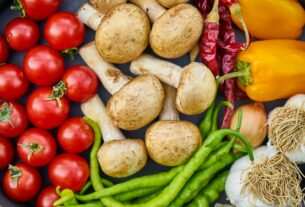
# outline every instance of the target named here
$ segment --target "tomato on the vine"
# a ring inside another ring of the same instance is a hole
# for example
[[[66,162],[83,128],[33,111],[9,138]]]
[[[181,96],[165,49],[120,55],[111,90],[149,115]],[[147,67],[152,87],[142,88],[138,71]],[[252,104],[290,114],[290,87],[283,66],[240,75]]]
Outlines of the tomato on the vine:
[[[9,48],[8,44],[3,36],[0,36],[0,64],[5,63],[7,60],[9,56]]]
[[[95,73],[89,68],[86,66],[77,65],[70,68],[66,70],[63,76],[63,80],[66,85],[67,89],[66,94],[69,99],[76,102],[82,102],[86,101],[97,93],[98,85],[98,80]]]
[[[8,138],[14,138],[20,135],[27,129],[28,125],[28,120],[25,108],[20,104],[16,102],[3,102],[1,103],[0,104],[0,135],[1,135]]]
[[[56,189],[56,187],[54,186],[49,186],[45,188],[39,193],[36,203],[36,207],[53,207],[54,202],[58,200],[61,197],[57,194]]]
[[[15,100],[23,96],[27,91],[29,87],[29,82],[23,72],[17,65],[13,64],[6,64],[0,66],[0,98],[6,101],[8,101]]]
[[[21,163],[20,164],[16,164],[15,166],[10,165],[9,168],[5,174],[3,180],[3,190],[8,197],[13,200],[19,202],[24,202],[29,201],[35,197],[39,190],[41,185],[41,177],[38,171],[34,168]]]
[[[47,21],[44,30],[44,36],[47,41],[49,45],[58,50],[62,51],[72,49],[77,47],[83,42],[85,33],[84,26],[82,22],[72,13],[68,12],[59,12],[57,13],[52,15]]]
[[[14,10],[18,10],[20,11],[22,16],[25,17],[25,16],[34,20],[42,20],[47,19],[47,18],[58,10],[60,6],[61,2],[60,0],[18,0],[20,1],[16,1],[15,5],[11,8]]]
[[[74,118],[67,119],[60,127],[57,134],[59,145],[66,151],[72,153],[79,153],[83,152],[89,148],[92,144],[94,140],[94,133],[92,129],[89,124],[80,117],[72,117]]]
[[[23,162],[31,166],[37,167],[41,167],[46,165],[55,157],[56,153],[56,143],[54,138],[48,131],[41,129],[35,128],[31,128],[22,134],[18,140],[17,145],[17,151],[20,158],[21,158]]]
[[[54,84],[59,81],[62,77],[64,70],[64,61],[61,55],[54,49],[48,46],[41,45],[33,48],[28,51],[24,58],[23,63],[23,68],[26,75],[30,81],[37,85],[42,86],[49,86]]]
[[[11,48],[17,51],[22,51],[30,49],[32,47],[38,42],[40,34],[39,28],[37,24],[37,23],[32,20],[25,18],[16,18],[9,22],[5,28],[5,29],[4,33],[7,41],[10,47]]]
[[[2,137],[0,137],[0,170],[1,170],[8,167],[8,166],[11,162],[13,159],[14,155],[14,151],[12,143],[8,140]]]
[[[89,176],[89,166],[86,160],[82,157],[75,154],[65,153],[58,156],[54,159],[53,160],[49,166],[48,173],[49,177],[54,186],[59,186],[63,189],[68,188],[76,192],[80,190],[86,182]]]
[[[62,85],[65,85],[61,83],[52,88],[50,87],[44,87],[36,89],[29,97],[27,101],[26,108],[27,113],[30,120],[36,127],[44,129],[49,129],[54,128],[58,126],[63,123],[63,122],[68,116],[70,109],[70,105],[68,99],[64,95],[64,89]]]

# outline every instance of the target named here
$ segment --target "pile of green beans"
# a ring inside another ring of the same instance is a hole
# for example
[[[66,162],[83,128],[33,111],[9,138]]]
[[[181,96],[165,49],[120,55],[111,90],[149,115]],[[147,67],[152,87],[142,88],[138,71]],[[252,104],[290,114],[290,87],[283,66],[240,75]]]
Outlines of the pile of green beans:
[[[54,203],[54,206],[85,207],[95,206],[108,207],[181,207],[187,205],[191,207],[198,206],[208,206],[212,203],[219,197],[219,193],[223,190],[226,177],[227,174],[223,173],[213,180],[213,176],[242,156],[246,151],[249,155],[251,160],[253,160],[252,148],[246,139],[238,132],[241,125],[241,112],[239,116],[237,131],[226,129],[217,130],[217,120],[219,111],[222,106],[231,106],[230,102],[222,102],[215,108],[215,99],[207,112],[207,114],[200,126],[202,136],[206,138],[203,144],[188,162],[182,165],[174,167],[166,172],[135,178],[115,185],[111,182],[100,177],[100,170],[97,158],[97,152],[101,144],[102,139],[100,130],[97,124],[88,118],[84,118],[93,129],[95,133],[95,140],[90,155],[90,180],[84,187],[79,194],[69,194],[69,197],[64,195],[59,200]],[[243,151],[235,154],[231,153],[233,146]],[[92,185],[94,192],[86,195],[84,194]],[[229,141],[222,141],[228,135],[235,137]],[[238,139],[243,143],[243,146],[238,145],[234,142]]]

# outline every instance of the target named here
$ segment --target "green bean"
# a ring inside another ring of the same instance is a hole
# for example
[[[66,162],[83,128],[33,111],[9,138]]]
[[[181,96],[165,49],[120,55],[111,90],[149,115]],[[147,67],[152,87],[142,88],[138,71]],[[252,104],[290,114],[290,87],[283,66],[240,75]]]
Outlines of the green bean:
[[[123,183],[120,183],[108,188],[86,195],[76,195],[76,198],[81,201],[97,200],[98,199],[102,197],[107,196],[114,195],[130,191],[137,189],[149,187],[159,187],[164,186],[171,182],[171,180],[184,168],[184,164],[173,168],[167,172],[164,172],[152,175],[149,175],[129,180]]]
[[[113,198],[119,201],[129,201],[133,199],[148,195],[152,193],[156,192],[160,190],[160,187],[148,187],[146,188],[142,188],[127,192],[115,195]]]
[[[216,96],[213,101],[209,107],[207,111],[203,120],[199,126],[202,138],[203,139],[205,139],[209,133],[212,125],[212,119],[214,111],[215,104],[216,100]]]
[[[187,205],[187,207],[209,207],[209,205],[215,202],[219,197],[221,192],[224,191],[226,180],[229,173],[228,169],[227,171],[225,171],[219,175],[214,179],[205,187],[204,187],[192,201],[192,202]]]
[[[227,101],[223,101],[219,103],[215,109],[213,114],[212,121],[212,125],[210,131],[210,133],[215,131],[219,128],[217,126],[218,122],[218,118],[220,109],[225,106],[232,108],[233,108],[233,106],[231,102]]]
[[[138,204],[124,204],[114,200],[110,201],[103,201],[103,204],[109,207],[161,207],[168,206],[176,197],[191,177],[197,170],[200,166],[206,159],[213,150],[222,140],[225,136],[230,135],[235,136],[244,142],[248,149],[249,155],[252,160],[253,154],[252,149],[250,145],[244,137],[240,134],[232,130],[228,129],[222,129],[211,133],[206,140],[207,143],[200,147],[198,151],[194,155],[186,164],[182,171],[178,174],[166,188],[156,197],[144,203]]]
[[[85,204],[70,205],[67,207],[104,207],[104,205],[100,202],[102,201],[94,201],[96,202],[84,203]]]
[[[219,160],[212,166],[204,170],[199,171],[194,174],[182,190],[175,199],[169,206],[170,207],[180,207],[194,198],[201,189],[208,184],[208,183],[216,173],[235,161],[238,156],[237,157],[232,154],[228,154],[228,155]]]
[[[139,203],[143,203],[148,201],[152,199],[160,194],[162,190],[160,190],[156,192],[148,195],[146,196],[144,196],[140,198],[134,200],[131,202],[137,204]]]
[[[92,185],[91,181],[89,180],[80,191],[79,194],[79,195],[83,195]],[[101,183],[107,187],[110,187],[114,185],[111,181],[107,180],[108,179],[101,178]]]

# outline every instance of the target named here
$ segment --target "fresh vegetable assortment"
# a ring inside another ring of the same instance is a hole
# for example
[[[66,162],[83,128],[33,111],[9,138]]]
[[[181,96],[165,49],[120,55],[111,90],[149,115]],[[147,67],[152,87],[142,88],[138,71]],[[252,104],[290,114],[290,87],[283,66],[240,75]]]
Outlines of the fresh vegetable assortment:
[[[21,17],[14,18],[4,26],[0,42],[0,157],[1,187],[6,197],[14,201],[42,207],[58,206],[77,207],[99,206],[104,207],[208,207],[218,200],[224,189],[229,202],[237,207],[273,207],[302,206],[304,197],[301,182],[304,176],[297,164],[304,164],[305,104],[304,72],[305,42],[297,39],[304,27],[305,11],[297,0],[279,0],[276,6],[272,1],[218,0],[196,0],[193,4],[185,0],[129,0],[118,0],[114,1],[94,0],[79,6],[79,11],[59,11],[60,6],[67,4],[58,0],[16,0],[11,8],[20,12]],[[149,157],[158,164],[171,167],[158,173],[140,176],[136,173],[146,169]],[[160,58],[178,58],[190,52],[191,63],[181,66]],[[262,102],[273,101],[287,97],[285,104],[275,108],[268,114]],[[185,115],[200,115],[201,122],[196,124],[179,118],[179,112]],[[232,21],[245,32],[245,41],[238,43]],[[90,43],[83,45],[86,30],[84,24],[96,32]],[[134,135],[127,139],[120,129],[130,131],[141,129],[145,131],[140,138]],[[21,68],[9,55],[25,50]],[[73,59],[78,53],[87,65],[71,65],[72,61],[62,56],[67,55]],[[129,69],[133,77],[126,75],[115,64],[130,63]],[[112,96],[105,102],[104,93],[98,93],[99,81]],[[254,101],[235,108],[237,100],[250,99]],[[48,182],[41,178],[41,168],[47,168]],[[149,44],[156,56],[143,53]],[[217,125],[225,106],[221,129]],[[38,21],[46,21],[42,26],[43,35],[39,30]],[[217,94],[224,94],[225,101],[219,101]],[[83,156],[86,151],[91,151],[88,160]],[[82,112],[84,117],[75,114],[75,108]],[[195,60],[199,52],[202,64]],[[257,9],[265,13],[258,17]],[[38,43],[43,38],[46,44]],[[253,37],[263,39],[254,41]],[[135,174],[135,178],[126,178]],[[120,182],[116,178],[125,178]],[[159,116],[159,121],[152,122]],[[296,13],[298,18],[292,17]]]

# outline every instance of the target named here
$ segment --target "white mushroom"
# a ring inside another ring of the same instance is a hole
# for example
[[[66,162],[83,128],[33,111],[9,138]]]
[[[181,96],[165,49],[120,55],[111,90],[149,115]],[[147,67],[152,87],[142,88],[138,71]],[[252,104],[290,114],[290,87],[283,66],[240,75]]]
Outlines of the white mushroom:
[[[97,75],[106,89],[113,95],[109,100],[107,104],[107,111],[116,126],[122,129],[129,130],[135,130],[141,128],[146,125],[158,116],[162,108],[164,96],[164,93],[162,85],[156,77],[152,75],[142,75],[132,80],[132,81],[119,70],[112,65],[103,60],[99,55],[94,43],[90,43],[82,47],[79,52],[81,56],[88,65]]]
[[[187,53],[195,46],[199,39],[201,35],[203,27],[203,19],[200,13],[193,5],[189,4],[181,4],[177,5],[166,11],[156,0],[131,0],[131,2],[136,4],[142,8],[148,15],[153,23],[154,23],[149,37],[150,45],[155,53],[162,57],[169,58],[176,58],[181,56]]]
[[[131,4],[121,4],[115,7],[105,15],[94,8],[89,4],[85,4],[78,10],[77,15],[80,20],[94,30],[96,30],[95,43],[100,54],[107,62],[116,63],[125,63],[130,61],[139,56],[144,51],[148,44],[150,28],[149,20],[146,14],[138,6]]]
[[[176,104],[177,109],[182,113],[190,115],[199,114],[205,111],[209,107],[213,100],[215,96],[216,92],[216,82],[214,77],[210,70],[204,65],[200,63],[194,62],[186,66],[183,70],[178,66],[172,63],[158,59],[146,54],[143,54],[132,62],[130,66],[130,71],[135,74],[152,74],[158,77],[161,81],[178,89],[177,91]]]
[[[190,0],[158,0],[159,3],[163,6],[167,8],[170,8],[176,5],[184,3],[186,3]]]
[[[175,106],[176,89],[168,85],[164,85],[165,94],[165,98],[164,102],[163,109],[159,117],[161,119],[155,123],[147,129],[145,137],[145,141],[148,153],[153,160],[162,165],[170,166],[174,166],[179,165],[187,161],[193,154],[202,144],[202,139],[198,127],[192,123],[187,121],[179,121],[179,114],[176,109]]]
[[[87,116],[99,124],[103,136],[104,144],[100,148],[97,155],[101,167],[103,171],[108,175],[114,177],[125,177],[134,174],[140,170],[145,166],[147,159],[147,155],[144,142],[140,139],[126,139],[119,129],[113,124],[110,118],[107,113],[104,105],[101,99],[97,95],[80,105],[83,113]]]
[[[90,1],[92,5],[100,11],[100,12],[107,13],[113,8],[118,5],[125,3],[127,3],[127,0],[92,0]]]

